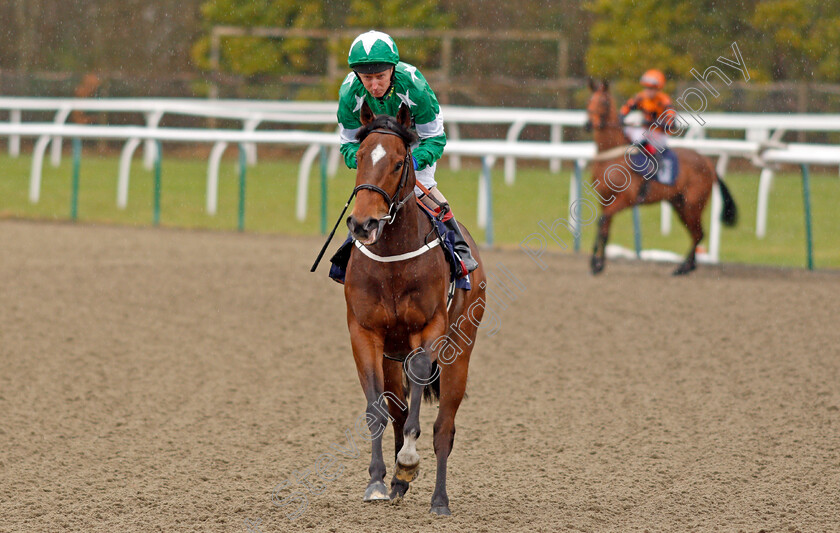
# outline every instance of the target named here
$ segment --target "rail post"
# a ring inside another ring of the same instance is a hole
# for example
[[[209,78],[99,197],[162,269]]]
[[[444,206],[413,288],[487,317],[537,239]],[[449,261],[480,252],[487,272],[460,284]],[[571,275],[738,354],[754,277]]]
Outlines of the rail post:
[[[580,252],[582,230],[580,221],[581,207],[581,200],[583,196],[582,189],[582,178],[583,166],[580,160],[576,160],[574,170],[574,178],[576,198],[572,199],[574,207],[574,213],[571,214],[574,218],[574,226],[575,230],[574,237],[574,252]]]
[[[161,190],[162,186],[161,181],[161,169],[162,149],[162,145],[160,141],[155,141],[156,151],[156,157],[154,161],[154,182],[153,215],[153,226],[159,226],[160,221],[161,201]]]
[[[321,210],[320,231],[322,235],[325,235],[327,230],[327,207],[328,195],[327,185],[328,163],[328,159],[326,146],[320,146],[320,158],[319,162],[320,172],[321,198]]]
[[[495,158],[491,156],[485,156],[482,160],[482,179],[486,196],[486,218],[485,241],[488,246],[492,246],[494,241],[493,224],[492,193],[491,167]]]
[[[810,185],[808,164],[801,164],[802,176],[803,198],[804,208],[806,239],[807,267],[810,271],[814,269],[813,260],[813,247],[812,232],[811,215],[810,192]]]
[[[638,206],[633,206],[634,240],[635,251],[637,258],[641,258],[642,244],[641,227],[640,218],[640,214]]]
[[[245,203],[246,185],[247,153],[247,147],[242,143],[238,144],[239,152],[239,193],[238,216],[238,231],[243,233],[245,222]]]
[[[81,139],[77,138],[72,139],[73,155],[72,185],[71,198],[71,211],[70,216],[73,221],[77,221],[78,209],[79,183],[80,181],[80,163],[82,147]]]

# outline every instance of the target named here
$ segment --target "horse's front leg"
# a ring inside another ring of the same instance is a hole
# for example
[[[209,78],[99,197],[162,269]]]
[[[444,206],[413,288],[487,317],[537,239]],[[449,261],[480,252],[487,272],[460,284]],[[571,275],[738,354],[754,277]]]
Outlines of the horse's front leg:
[[[605,268],[605,251],[611,223],[611,215],[602,214],[598,220],[598,230],[591,260],[591,270],[593,274],[599,274]]]
[[[382,364],[382,357],[384,342],[380,336],[360,326],[356,321],[351,319],[348,323],[351,337],[351,343],[358,374],[367,402],[365,416],[371,439],[371,460],[369,468],[370,480],[365,492],[364,501],[389,500],[388,491],[384,481],[386,469],[382,451],[382,437],[388,422],[387,406],[384,394],[384,378]]]
[[[409,382],[410,395],[408,416],[405,423],[403,434],[403,444],[397,455],[397,461],[395,475],[397,479],[408,483],[416,478],[419,468],[420,457],[416,449],[416,444],[421,432],[419,416],[423,390],[437,379],[439,375],[432,375],[433,366],[430,348],[435,339],[444,334],[446,321],[445,317],[442,313],[425,328],[421,334],[413,335],[410,340],[413,350],[405,362],[404,366]]]

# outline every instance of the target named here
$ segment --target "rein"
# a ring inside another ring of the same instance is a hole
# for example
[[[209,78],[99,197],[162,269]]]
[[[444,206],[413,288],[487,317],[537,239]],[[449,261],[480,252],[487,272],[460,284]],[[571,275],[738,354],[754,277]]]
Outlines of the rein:
[[[596,162],[609,160],[626,154],[633,154],[638,153],[639,149],[636,145],[629,144],[627,145],[621,145],[597,154],[591,160]]]

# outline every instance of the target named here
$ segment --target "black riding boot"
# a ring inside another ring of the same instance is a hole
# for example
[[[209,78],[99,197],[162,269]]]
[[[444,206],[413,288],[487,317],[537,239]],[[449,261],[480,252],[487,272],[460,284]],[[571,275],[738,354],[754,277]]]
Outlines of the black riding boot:
[[[454,216],[443,222],[447,230],[453,231],[454,241],[454,248],[462,263],[465,270],[466,270],[461,277],[465,276],[470,272],[474,271],[478,266],[478,264],[472,256],[469,246],[463,236],[456,220]]]

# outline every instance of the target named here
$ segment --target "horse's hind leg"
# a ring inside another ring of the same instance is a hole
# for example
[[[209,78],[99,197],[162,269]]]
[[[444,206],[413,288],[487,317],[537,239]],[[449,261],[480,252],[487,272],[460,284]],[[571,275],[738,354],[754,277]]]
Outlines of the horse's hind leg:
[[[385,385],[386,393],[393,395],[396,399],[389,397],[388,402],[388,408],[393,426],[395,441],[395,459],[404,442],[403,432],[408,413],[403,382],[403,369],[400,363],[390,360],[384,360]],[[391,491],[389,496],[392,501],[398,501],[405,495],[409,488],[409,483],[399,479],[395,474],[391,481]]]
[[[677,275],[681,275],[686,274],[696,269],[696,248],[702,240],[704,236],[702,225],[702,216],[703,204],[689,204],[680,197],[671,201],[681,220],[689,231],[692,241],[690,249],[685,259],[672,274]]]
[[[431,354],[431,344],[444,333],[446,325],[445,315],[442,314],[431,320],[421,333],[412,335],[410,340],[412,348],[417,346],[408,357],[404,364],[410,387],[409,410],[403,432],[403,444],[397,455],[395,474],[396,478],[407,483],[411,482],[417,475],[419,468],[420,457],[416,449],[416,444],[421,432],[419,416],[422,397],[425,387],[433,383],[438,376],[432,376],[433,368]]]
[[[599,274],[605,268],[605,251],[611,223],[612,215],[602,214],[598,220],[598,232],[593,250],[593,254],[591,260],[591,270],[593,274]]]
[[[409,412],[404,426],[402,444],[399,448],[396,459],[395,479],[408,484],[416,477],[419,469],[420,457],[416,450],[416,444],[421,432],[419,418],[419,414],[423,390],[430,381],[432,370],[432,363],[428,353],[424,348],[412,352],[405,364],[410,386]]]
[[[456,414],[465,393],[467,379],[469,359],[472,346],[460,346],[463,350],[449,365],[442,365],[441,379],[441,395],[438,414],[434,426],[434,447],[437,463],[436,479],[435,488],[431,501],[431,513],[439,515],[450,515],[449,502],[446,487],[447,466],[448,458],[453,448],[456,429],[454,423]],[[475,331],[465,333],[475,340]]]

